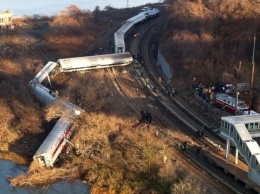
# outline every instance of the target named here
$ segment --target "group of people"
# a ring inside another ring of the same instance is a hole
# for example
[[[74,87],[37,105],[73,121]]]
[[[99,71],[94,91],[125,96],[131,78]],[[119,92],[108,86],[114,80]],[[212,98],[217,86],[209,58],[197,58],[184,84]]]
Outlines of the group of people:
[[[145,122],[149,123],[149,125],[152,121],[152,117],[149,111],[146,112],[141,110],[140,114],[141,113],[140,123]]]

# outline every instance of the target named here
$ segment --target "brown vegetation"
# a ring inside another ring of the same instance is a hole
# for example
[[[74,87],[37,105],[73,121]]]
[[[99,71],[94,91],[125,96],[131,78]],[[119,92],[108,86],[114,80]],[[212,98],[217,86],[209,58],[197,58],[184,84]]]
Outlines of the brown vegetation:
[[[166,146],[164,139],[159,138],[155,135],[157,130],[156,126],[150,126],[143,124],[136,128],[131,127],[135,120],[127,119],[106,115],[102,113],[91,113],[83,116],[80,120],[81,125],[77,127],[71,142],[79,148],[82,154],[78,157],[72,156],[65,156],[60,163],[63,167],[52,169],[45,169],[32,163],[27,174],[23,175],[11,180],[12,186],[41,186],[46,184],[46,182],[52,182],[64,179],[71,179],[80,178],[86,183],[92,186],[92,193],[161,193],[173,191],[175,193],[208,193],[212,188],[202,184],[202,180],[196,176],[189,170],[185,170],[183,164],[174,153],[172,148]]]
[[[174,73],[174,78],[187,86],[187,80],[191,85],[194,76],[198,82],[207,83],[228,82],[235,83],[235,79],[233,75],[234,68],[238,69],[241,63],[237,82],[246,82],[250,83],[251,78],[252,62],[253,40],[255,34],[257,39],[255,57],[256,64],[260,63],[260,49],[259,45],[260,36],[260,32],[259,28],[260,24],[260,6],[259,2],[248,0],[242,1],[224,0],[219,1],[211,0],[207,1],[197,0],[177,0],[175,1],[169,1],[166,7],[167,13],[166,19],[167,21],[161,41],[161,47],[165,56],[171,65]],[[260,86],[260,80],[258,76],[255,76],[255,86]],[[257,67],[255,73],[257,75],[260,73],[260,68]],[[257,105],[257,95],[255,95],[254,104]],[[260,110],[260,106],[255,106],[255,110]],[[186,83],[181,81],[186,79]]]
[[[75,122],[75,131],[71,140],[72,145],[71,149],[78,147],[81,153],[77,158],[74,154],[62,155],[55,168],[51,169],[46,169],[32,162],[27,173],[14,178],[10,179],[12,185],[25,187],[42,186],[64,179],[81,179],[85,183],[91,185],[93,193],[198,193],[204,193],[215,192],[208,184],[202,184],[204,175],[196,175],[196,170],[191,167],[187,168],[181,158],[176,155],[174,150],[175,144],[168,147],[163,136],[157,136],[157,127],[153,125],[142,124],[137,127],[132,126],[138,122],[137,116],[121,100],[119,95],[110,96],[111,90],[107,84],[109,81],[105,78],[103,70],[82,74],[67,74],[56,76],[53,82],[60,90],[61,97],[75,103],[77,96],[81,97],[79,106],[88,112]],[[94,16],[89,12],[84,12],[75,6],[71,6],[54,18],[46,18],[39,20],[28,18],[18,20],[19,24],[15,35],[0,37],[2,41],[1,47],[6,51],[1,53],[0,66],[0,82],[1,92],[0,96],[1,158],[10,158],[19,163],[31,162],[33,155],[53,126],[49,121],[60,114],[54,106],[45,109],[32,98],[27,88],[27,84],[44,64],[35,49],[39,45],[44,46],[49,53],[55,53],[55,58],[78,56],[85,52],[94,52],[112,35],[116,28],[125,18],[129,18],[131,13],[120,12],[122,16],[120,20],[117,14],[111,14],[115,9],[108,9],[104,18],[101,13]],[[177,139],[176,144],[183,139],[183,135],[164,129]],[[115,29],[107,31],[113,25]],[[93,43],[98,38],[98,42]]]

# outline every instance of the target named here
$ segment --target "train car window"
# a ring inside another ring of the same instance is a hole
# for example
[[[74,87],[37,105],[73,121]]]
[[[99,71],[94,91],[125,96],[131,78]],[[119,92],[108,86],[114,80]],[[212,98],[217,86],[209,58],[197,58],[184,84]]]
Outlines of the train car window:
[[[259,127],[259,123],[255,123],[255,128],[258,129]]]
[[[245,124],[245,126],[248,130],[248,124]]]
[[[238,139],[240,146],[242,146],[242,142],[240,137],[239,135]]]
[[[253,129],[254,127],[254,123],[250,123],[249,127],[251,128],[249,129]]]

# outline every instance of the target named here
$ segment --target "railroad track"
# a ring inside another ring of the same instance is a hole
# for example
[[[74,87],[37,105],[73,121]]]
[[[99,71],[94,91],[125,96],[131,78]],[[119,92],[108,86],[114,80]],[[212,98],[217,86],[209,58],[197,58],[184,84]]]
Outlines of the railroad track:
[[[146,69],[142,69],[148,77],[141,76],[141,71],[139,67],[134,67],[130,69],[130,73],[133,73],[134,78],[143,89],[150,93],[149,97],[153,99],[153,103],[160,104],[161,113],[165,110],[165,106],[168,113],[166,118],[162,118],[156,114],[154,121],[159,123],[162,125],[167,127],[171,125],[172,120],[179,121],[178,126],[185,128],[186,134],[192,134],[200,129],[203,122],[210,128],[210,124],[200,119],[199,115],[195,114],[184,105],[178,98],[174,97],[169,97],[163,88],[163,84],[160,88],[160,91],[154,91],[154,87],[158,85],[156,81],[157,76],[151,66],[146,67]],[[175,148],[185,160],[189,162],[194,166],[204,172],[210,175],[211,178],[216,179],[227,188],[234,193],[247,193],[247,190],[242,186],[237,184],[237,182],[231,177],[226,176],[214,167],[195,155],[194,156],[194,152],[186,150],[185,152],[181,152],[178,145],[181,143],[174,138],[168,135],[165,131],[158,127],[158,130],[165,140],[170,146]],[[110,79],[112,84],[119,94],[121,94],[126,103],[127,103],[136,114],[139,114],[140,110],[140,105],[137,105],[127,94],[126,90],[121,83],[120,79],[118,79],[117,74],[114,69],[106,70],[107,74]],[[149,53],[144,52],[149,44],[150,37],[152,32],[144,29],[150,28],[153,31],[156,27],[157,19],[148,23],[142,28],[140,30],[143,35],[143,42],[142,51],[144,58],[144,64],[153,64],[149,59],[150,59]],[[210,133],[206,133],[208,140],[204,138],[197,142],[204,145],[201,146],[215,148],[215,145],[212,147],[212,142],[214,142],[214,138],[210,139]],[[38,48],[36,50],[41,58],[44,60],[48,60],[47,53],[44,49]],[[135,47],[141,44],[141,38],[134,41]],[[169,115],[174,115],[174,119],[169,119],[172,117]],[[139,52],[138,50],[135,50],[135,54]],[[146,80],[149,76],[149,82]],[[189,119],[192,115],[193,119]],[[183,123],[185,123],[186,128],[183,124]],[[211,142],[209,145],[209,139]]]
[[[154,91],[154,87],[160,85],[156,82],[157,76],[152,68],[152,65],[146,66],[145,64],[152,64],[148,53],[143,52],[145,68],[141,68],[137,65],[131,68],[129,71],[141,88],[149,92],[149,97],[153,98],[155,103],[159,103],[162,110],[166,107],[168,113],[174,115],[175,119],[169,119],[174,121],[177,118],[186,125],[185,130],[186,134],[195,134],[191,132],[195,132],[201,129],[202,125],[206,125],[208,129],[212,128],[211,124],[205,121],[197,114],[186,106],[182,101],[175,97],[169,97],[161,85],[160,87],[160,91]],[[206,160],[196,155],[196,150],[192,149],[187,150],[182,153],[178,146],[180,142],[168,135],[165,131],[158,127],[161,134],[165,137],[166,141],[170,146],[175,148],[184,159],[204,173],[207,173],[209,177],[221,184],[230,192],[237,193],[252,193],[252,191],[248,191],[244,186],[240,184],[231,176],[229,176],[212,164],[211,164]],[[113,81],[114,86],[116,87],[118,91],[128,103],[128,104],[137,114],[141,110],[129,96],[125,90],[126,90],[114,70],[112,70],[109,75]],[[205,137],[199,140],[195,139],[195,141],[203,147],[207,149],[216,151],[216,145],[221,144],[221,142],[213,135],[217,135],[206,130]],[[153,20],[140,29],[140,35],[144,34],[142,47],[142,51],[146,51],[149,44],[151,33],[156,26],[156,20]],[[139,52],[137,48],[140,43],[141,38],[139,39],[134,39],[131,48],[133,54],[137,55]],[[165,126],[169,125],[170,121],[168,123],[162,120],[161,117],[155,116],[155,121]],[[147,30],[148,33],[145,32],[145,27],[153,30]],[[183,124],[177,124],[182,127],[183,127]],[[148,76],[143,76],[142,74],[146,74]],[[148,77],[149,81],[146,81]]]

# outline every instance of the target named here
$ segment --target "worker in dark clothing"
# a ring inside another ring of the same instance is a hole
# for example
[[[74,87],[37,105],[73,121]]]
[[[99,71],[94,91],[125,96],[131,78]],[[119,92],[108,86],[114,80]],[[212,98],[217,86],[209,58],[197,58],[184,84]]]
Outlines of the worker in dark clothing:
[[[187,142],[185,140],[182,145],[182,151],[185,151],[186,150]]]
[[[148,112],[149,113],[148,120],[147,120],[150,125],[152,121],[152,117],[150,113]]]
[[[196,153],[199,157],[199,155],[201,148],[202,147],[198,147],[196,151]]]
[[[141,114],[140,122],[146,121],[145,120],[145,112],[141,110],[140,112]]]
[[[145,121],[149,123],[153,122],[152,121],[152,117],[149,111],[148,110],[145,114]]]
[[[200,132],[199,136],[202,137],[204,136],[204,129],[201,129]]]

